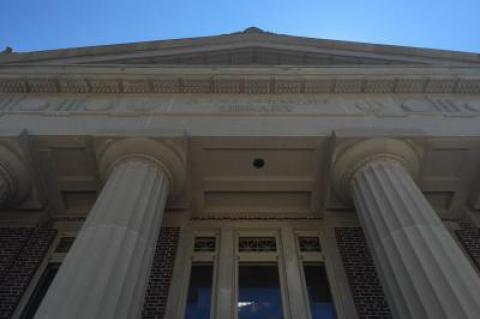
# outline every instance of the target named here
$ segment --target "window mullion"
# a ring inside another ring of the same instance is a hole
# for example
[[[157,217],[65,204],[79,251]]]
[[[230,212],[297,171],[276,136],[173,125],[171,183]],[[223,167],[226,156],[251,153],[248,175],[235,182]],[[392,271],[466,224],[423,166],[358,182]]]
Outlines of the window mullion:
[[[305,293],[306,289],[304,286],[304,281],[301,275],[301,264],[298,257],[296,241],[295,235],[291,227],[287,226],[283,226],[281,229],[281,245],[283,252],[283,256],[286,279],[286,293],[292,319],[293,318],[306,319],[310,318],[308,305],[306,302],[308,298]]]
[[[218,263],[216,281],[214,312],[214,318],[234,319],[233,315],[236,308],[235,305],[235,284],[233,275],[235,272],[235,247],[234,232],[232,228],[225,225],[221,230],[218,242]]]

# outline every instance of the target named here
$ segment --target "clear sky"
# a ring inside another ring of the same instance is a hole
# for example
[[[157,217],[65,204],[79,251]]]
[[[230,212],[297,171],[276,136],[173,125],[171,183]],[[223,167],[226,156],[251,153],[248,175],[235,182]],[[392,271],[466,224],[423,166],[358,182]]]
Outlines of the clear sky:
[[[382,0],[293,0],[289,1],[253,0],[220,1],[200,0],[53,0],[0,0],[0,51],[6,46],[12,46],[15,51],[32,51],[71,47],[214,35],[239,31],[251,26],[256,26],[271,32],[322,38],[467,51],[480,52],[480,0],[400,0],[394,1]]]

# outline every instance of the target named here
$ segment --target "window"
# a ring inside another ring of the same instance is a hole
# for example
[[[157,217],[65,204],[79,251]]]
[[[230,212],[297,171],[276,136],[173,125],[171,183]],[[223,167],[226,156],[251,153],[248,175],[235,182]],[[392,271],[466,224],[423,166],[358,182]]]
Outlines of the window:
[[[185,319],[210,319],[211,307],[213,272],[213,264],[209,263],[194,263],[191,268],[191,272],[185,314]]]
[[[239,252],[276,252],[276,241],[275,237],[240,237],[238,246]]]
[[[298,238],[299,242],[300,252],[321,252],[321,248],[320,241],[318,237],[313,236],[305,237],[307,236],[302,236]]]
[[[237,299],[236,303],[237,309],[237,319],[258,319],[262,318],[283,319],[285,310],[284,299],[285,292],[282,277],[282,268],[278,261],[280,255],[278,241],[279,235],[277,231],[255,232],[250,232],[246,231],[237,233],[237,272],[236,276],[237,280]]]
[[[175,315],[176,318],[193,319],[209,319],[214,317],[213,312],[213,299],[215,292],[215,261],[217,253],[217,239],[216,234],[208,231],[195,233],[191,238],[192,242],[192,246],[190,252],[186,254],[188,261],[185,266],[188,268],[188,274],[185,274],[188,279],[188,284],[185,288],[181,302],[183,309]]]
[[[331,295],[327,276],[323,264],[317,264],[305,263],[303,267],[306,285],[309,298],[312,319],[332,319],[336,318],[333,301]]]
[[[281,222],[264,222],[263,228],[257,221],[208,223],[208,227],[218,227],[208,230],[201,221],[188,230],[182,235],[179,246],[186,253],[178,255],[174,275],[178,279],[173,282],[170,292],[166,316],[170,318],[199,319],[225,318],[244,319],[336,319],[336,312],[325,268],[325,260],[317,224],[304,222],[293,225]]]
[[[37,270],[35,275],[31,281],[29,286],[26,292],[20,301],[13,315],[13,318],[27,319],[34,318],[34,317],[58,271],[63,261],[75,239],[76,233],[72,232],[61,232],[61,235],[55,239],[54,243],[46,255],[43,262]]]
[[[301,234],[297,239],[298,249],[299,251],[305,284],[305,288],[307,292],[311,317],[313,319],[335,319],[336,317],[334,305],[330,290],[327,274],[324,265],[324,258],[319,237],[312,234]]]
[[[276,264],[252,263],[240,263],[239,267],[238,286],[239,286],[237,307],[238,311],[238,319],[261,319],[265,318],[276,319],[283,319],[282,293],[281,295],[278,268]]]
[[[195,252],[215,252],[216,248],[216,238],[214,237],[202,237],[200,236],[195,238],[194,249]]]
[[[46,268],[42,275],[31,296],[20,317],[22,319],[29,319],[33,318],[44,297],[56,274],[61,264],[59,263],[49,263]]]

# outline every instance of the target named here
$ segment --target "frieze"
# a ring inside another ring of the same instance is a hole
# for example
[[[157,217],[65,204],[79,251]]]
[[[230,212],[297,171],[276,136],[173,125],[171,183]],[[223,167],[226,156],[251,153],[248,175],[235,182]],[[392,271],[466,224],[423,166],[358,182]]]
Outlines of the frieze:
[[[294,116],[355,116],[374,115],[381,116],[428,115],[464,116],[480,116],[480,96],[461,95],[394,95],[390,96],[364,95],[256,95],[252,96],[236,95],[183,95],[179,94],[149,95],[134,96],[130,95],[107,94],[85,95],[63,95],[2,94],[0,98],[0,114],[25,113],[46,115],[85,114],[135,116],[146,114],[151,115],[225,115],[229,116],[255,114],[277,116],[285,115]]]
[[[397,77],[393,76],[375,77],[344,77],[332,78],[327,76],[315,78],[301,78],[297,77],[287,78],[274,76],[261,78],[255,77],[227,78],[219,78],[206,76],[201,78],[177,77],[166,78],[113,78],[97,78],[93,77],[85,78],[0,78],[0,93],[71,93],[86,94],[90,93],[105,94],[136,94],[140,93],[171,94],[175,93],[190,94],[247,94],[252,95],[273,94],[277,95],[288,94],[421,94],[480,94],[480,78],[471,78]]]

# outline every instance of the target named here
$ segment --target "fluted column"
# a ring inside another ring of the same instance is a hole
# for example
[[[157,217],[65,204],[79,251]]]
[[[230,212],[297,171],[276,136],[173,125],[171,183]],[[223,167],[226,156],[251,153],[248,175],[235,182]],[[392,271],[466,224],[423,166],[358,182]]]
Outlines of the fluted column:
[[[1,166],[0,167],[0,207],[1,207],[7,203],[9,196],[10,198],[11,190],[11,182],[8,174],[5,169]]]
[[[100,194],[54,280],[35,316],[36,319],[73,318],[91,319],[100,318],[105,319],[140,318],[149,271],[155,248],[170,187],[169,175],[160,163],[148,157],[136,155],[119,160],[115,163]]]
[[[349,181],[353,200],[391,309],[394,317],[418,319],[425,318],[437,319],[448,318],[480,318],[480,278],[411,177],[417,163],[412,163],[413,151],[402,154],[401,149],[409,146],[397,144],[401,141],[377,140],[381,144],[390,144],[383,154],[364,151],[370,155],[362,160],[359,156],[353,156],[354,169],[349,172],[346,177]],[[372,146],[376,141],[365,143],[366,147]],[[371,151],[379,151],[378,147],[372,147]],[[357,148],[356,155],[363,153]],[[394,145],[400,145],[396,150]]]
[[[15,206],[23,201],[31,193],[32,185],[31,177],[23,161],[17,153],[5,145],[0,145],[0,208]]]

